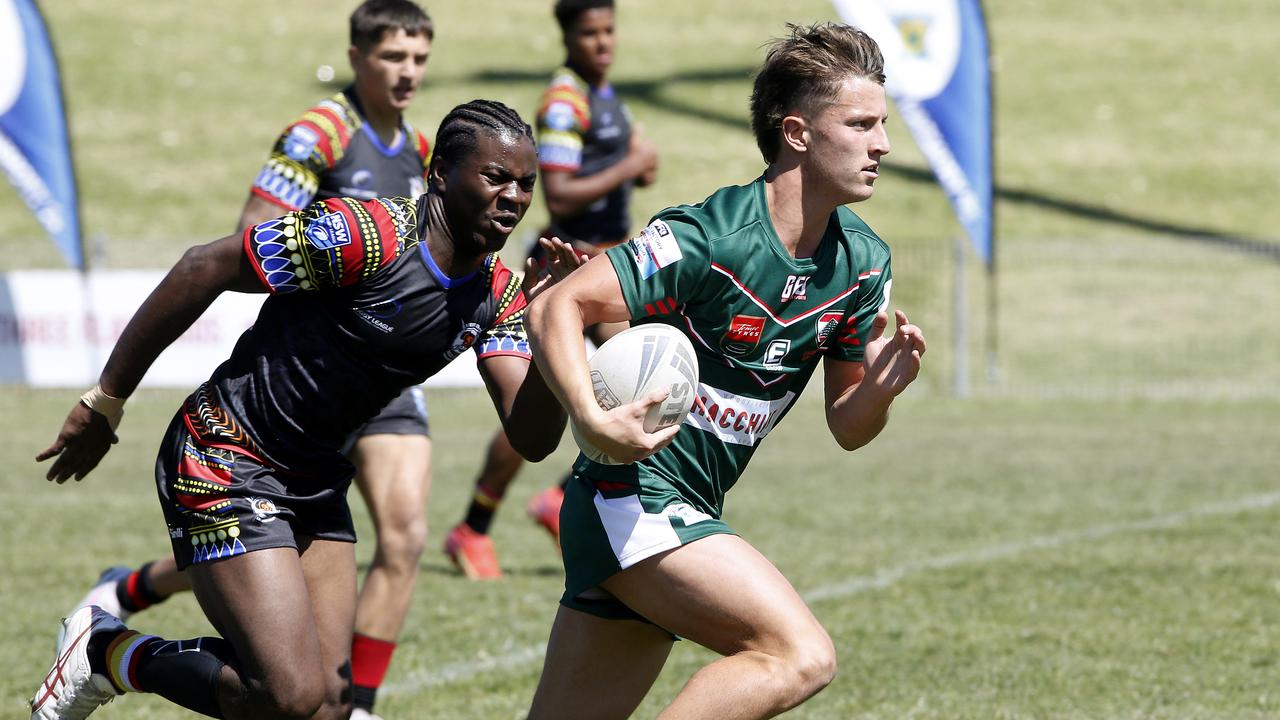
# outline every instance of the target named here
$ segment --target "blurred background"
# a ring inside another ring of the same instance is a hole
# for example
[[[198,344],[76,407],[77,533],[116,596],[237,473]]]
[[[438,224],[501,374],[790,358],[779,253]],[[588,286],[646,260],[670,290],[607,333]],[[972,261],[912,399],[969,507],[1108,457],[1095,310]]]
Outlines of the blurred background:
[[[1000,0],[986,4],[995,82],[996,281],[966,241],[957,266],[958,222],[926,162],[897,116],[875,198],[854,208],[894,248],[894,300],[931,339],[924,372],[877,443],[849,457],[825,440],[816,390],[769,443],[729,503],[729,520],[770,556],[811,600],[840,647],[843,674],[796,718],[1259,718],[1280,716],[1274,680],[1280,645],[1276,540],[1280,438],[1280,75],[1266,70],[1280,41],[1272,0],[1055,2],[1051,0]],[[93,269],[165,269],[189,246],[228,234],[273,141],[301,110],[347,83],[347,2],[110,3],[58,0],[41,4],[60,57],[81,195],[86,251]],[[49,442],[77,392],[0,386],[0,431],[6,436],[0,517],[0,565],[11,578],[0,607],[0,646],[17,672],[0,681],[0,706],[18,711],[43,672],[57,614],[112,560],[142,560],[167,546],[148,480],[156,439],[182,392],[146,391],[133,401],[120,447],[83,487],[49,488],[30,457]],[[764,43],[791,23],[838,19],[826,1],[652,0],[620,3],[614,84],[662,155],[658,183],[634,194],[633,221],[757,176],[764,167],[747,126],[747,98]],[[385,717],[520,717],[531,693],[560,581],[557,559],[517,510],[573,457],[567,441],[553,459],[525,472],[495,533],[509,580],[480,588],[456,578],[433,545],[410,623],[417,633],[394,666]],[[501,100],[532,119],[540,92],[564,56],[549,2],[444,1],[426,4],[437,26],[426,79],[407,119],[430,138],[447,110],[476,96]],[[431,399],[439,465],[432,504],[433,528],[449,527],[460,514],[491,426],[482,391],[440,390]],[[10,186],[0,185],[0,272],[67,267]],[[705,657],[685,643],[638,716],[650,717]],[[189,599],[150,616],[160,632],[204,622]],[[966,398],[956,398],[956,317],[965,321]],[[102,717],[178,717],[162,703],[103,710]],[[526,243],[547,218],[537,200],[518,232]],[[523,249],[512,242],[503,259],[515,266]]]

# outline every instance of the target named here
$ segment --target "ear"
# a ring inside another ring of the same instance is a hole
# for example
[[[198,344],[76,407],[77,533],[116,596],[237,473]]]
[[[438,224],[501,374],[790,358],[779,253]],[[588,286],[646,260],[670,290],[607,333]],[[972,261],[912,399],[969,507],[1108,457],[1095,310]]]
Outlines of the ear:
[[[358,60],[362,53],[358,47],[352,44],[348,49],[348,58],[349,62],[354,72],[357,68]]]
[[[802,153],[807,151],[809,140],[809,130],[807,122],[804,118],[798,115],[788,115],[783,118],[781,126],[782,143],[796,152]]]
[[[448,169],[444,160],[438,156],[433,156],[428,171],[428,181],[429,187],[433,188],[439,193],[444,193],[446,190]]]

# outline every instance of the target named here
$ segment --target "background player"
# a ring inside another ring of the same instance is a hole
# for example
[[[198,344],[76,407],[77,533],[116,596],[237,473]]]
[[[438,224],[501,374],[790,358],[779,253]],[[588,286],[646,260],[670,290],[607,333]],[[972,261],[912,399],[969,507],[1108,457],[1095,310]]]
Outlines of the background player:
[[[540,170],[543,193],[552,221],[543,236],[561,238],[589,257],[625,240],[630,226],[629,207],[632,186],[653,184],[659,159],[655,148],[632,123],[630,113],[607,79],[616,48],[614,4],[612,0],[559,0],[553,9],[566,51],[565,65],[557,70],[543,95],[537,119]],[[488,580],[502,576],[494,547],[488,533],[492,518],[523,462],[500,429],[490,442],[474,495],[463,520],[446,537],[444,551],[468,577]],[[528,513],[558,540],[562,487],[556,486],[538,493],[529,503]],[[623,328],[625,324],[599,324],[588,327],[588,335],[597,346]],[[539,255],[539,245],[534,245],[533,256]]]
[[[421,84],[434,37],[434,24],[422,8],[408,0],[370,0],[357,7],[350,17],[349,59],[354,75],[353,84],[313,107],[285,129],[255,181],[237,226],[240,231],[289,211],[297,211],[315,200],[346,196],[367,200],[377,197],[418,196],[423,192],[429,148],[426,138],[410,126],[403,117]],[[431,478],[431,448],[425,399],[419,386],[409,387],[349,438],[346,453],[357,468],[355,482],[372,516],[377,546],[359,595],[352,652],[356,720],[371,712],[410,604],[427,531],[426,506]],[[191,586],[170,554],[136,569],[117,567],[107,570],[79,606],[98,604],[122,619]]]
[[[637,237],[597,258],[531,306],[527,325],[540,367],[587,442],[629,465],[602,466],[580,457],[561,512],[566,584],[529,720],[560,717],[623,718],[629,716],[656,679],[676,636],[688,638],[724,656],[695,673],[660,718],[765,718],[797,705],[830,683],[837,663],[831,640],[794,589],[772,564],[721,520],[724,499],[764,437],[787,413],[822,358],[828,427],[842,449],[853,450],[871,441],[884,428],[891,402],[919,374],[923,334],[898,311],[896,332],[885,335],[891,278],[889,248],[844,204],[870,199],[882,156],[888,153],[883,61],[871,37],[845,25],[802,27],[772,46],[755,82],[751,103],[752,127],[768,168],[749,185],[722,188],[700,204],[666,209]],[[595,401],[579,336],[586,322],[663,322],[687,332],[700,360],[699,401],[681,426],[645,434],[636,403],[606,413]]]
[[[156,463],[157,486],[175,556],[189,577],[202,608],[221,637],[171,642],[129,630],[97,606],[81,608],[66,620],[55,664],[32,702],[34,718],[82,718],[119,692],[155,692],[182,706],[215,717],[346,718],[351,710],[349,653],[355,613],[354,529],[344,495],[355,470],[340,452],[345,438],[408,385],[419,383],[471,348],[497,412],[519,451],[534,461],[553,451],[563,430],[564,414],[531,364],[523,329],[524,302],[551,281],[529,271],[522,284],[496,256],[528,207],[537,177],[532,128],[499,102],[475,101],[454,109],[441,123],[426,194],[417,199],[330,199],[187,252],[130,320],[110,355],[99,382],[70,412],[55,442],[36,459],[57,458],[46,475],[59,483],[88,474],[111,446],[124,402],[156,357],[226,291],[272,293],[227,360],[185,402],[168,429]],[[544,239],[553,277],[561,277],[579,261],[568,245]]]

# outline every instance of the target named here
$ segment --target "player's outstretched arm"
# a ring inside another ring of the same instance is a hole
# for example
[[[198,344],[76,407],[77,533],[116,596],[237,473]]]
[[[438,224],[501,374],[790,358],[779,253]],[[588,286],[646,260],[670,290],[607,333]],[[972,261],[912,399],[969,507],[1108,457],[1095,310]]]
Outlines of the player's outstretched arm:
[[[545,383],[537,367],[522,356],[493,354],[480,357],[478,367],[512,447],[525,459],[535,462],[542,460],[556,448],[563,433],[566,416],[562,407]],[[555,238],[539,238],[546,260],[545,266],[541,271],[532,259],[527,263],[520,290],[530,301],[581,266],[584,260],[570,245]]]
[[[650,455],[669,443],[679,429],[679,424],[651,433],[644,432],[643,419],[649,407],[665,399],[665,391],[606,412],[595,400],[582,337],[584,327],[601,322],[617,322],[631,319],[617,276],[608,258],[600,254],[565,280],[543,293],[528,309],[526,326],[534,356],[547,383],[585,439],[609,456],[627,464]]]
[[[909,323],[905,313],[896,310],[897,329],[891,336],[885,336],[888,320],[887,313],[882,311],[874,318],[862,363],[828,359],[824,364],[827,422],[830,430],[840,446],[847,450],[854,450],[867,444],[885,427],[892,402],[918,375],[926,345],[924,335],[918,327]]]
[[[36,456],[37,462],[57,457],[47,473],[47,479],[61,483],[73,477],[79,481],[95,467],[115,440],[114,427],[121,404],[136,388],[145,373],[162,351],[187,330],[222,292],[232,290],[247,292],[265,291],[244,254],[241,235],[232,235],[205,245],[190,248],[137,310],[115,345],[100,377],[98,386],[73,407],[54,443]]]

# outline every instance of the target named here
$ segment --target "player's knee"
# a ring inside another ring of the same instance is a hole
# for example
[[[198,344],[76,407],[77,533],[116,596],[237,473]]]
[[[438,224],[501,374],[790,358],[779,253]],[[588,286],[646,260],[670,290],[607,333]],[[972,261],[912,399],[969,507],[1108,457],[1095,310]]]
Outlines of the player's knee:
[[[318,679],[312,680],[295,676],[287,678],[279,678],[269,683],[251,684],[248,692],[253,717],[274,720],[303,720],[317,715],[326,704],[326,689],[324,683]]]
[[[837,660],[833,643],[824,631],[797,644],[788,654],[786,660],[793,678],[794,688],[805,698],[812,696],[831,683],[837,673]]]
[[[323,674],[306,667],[284,667],[264,679],[246,679],[246,694],[251,709],[250,716],[273,720],[291,720],[317,716],[327,706],[340,701],[340,693],[331,692]]]
[[[427,518],[424,512],[398,514],[393,522],[385,523],[379,528],[378,545],[379,552],[388,562],[397,566],[415,567],[425,548],[428,532]]]

